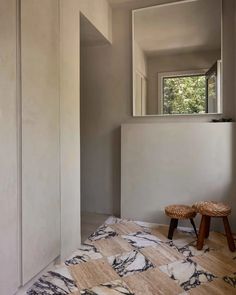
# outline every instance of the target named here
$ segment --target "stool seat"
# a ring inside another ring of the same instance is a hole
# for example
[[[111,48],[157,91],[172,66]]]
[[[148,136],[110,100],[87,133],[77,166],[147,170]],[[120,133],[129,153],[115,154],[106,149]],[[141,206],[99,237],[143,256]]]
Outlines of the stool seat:
[[[195,209],[191,207],[186,205],[170,205],[165,208],[165,212],[167,216],[171,218],[169,230],[168,235],[168,239],[172,240],[174,232],[178,225],[178,221],[181,220],[185,219],[189,219],[193,227],[196,236],[198,236],[196,227],[193,219],[196,215]]]
[[[193,205],[193,209],[197,212],[203,215],[213,217],[222,217],[227,216],[231,214],[231,207],[223,203],[218,202],[206,201],[201,201],[203,202],[199,202]]]
[[[195,209],[192,207],[185,205],[170,205],[165,208],[165,212],[168,217],[175,219],[190,219],[195,217],[196,215]]]

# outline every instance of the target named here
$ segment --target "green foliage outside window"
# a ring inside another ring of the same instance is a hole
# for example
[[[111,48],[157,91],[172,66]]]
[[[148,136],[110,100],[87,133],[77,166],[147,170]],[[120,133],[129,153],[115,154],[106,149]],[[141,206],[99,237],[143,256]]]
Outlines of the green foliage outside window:
[[[175,77],[165,78],[163,80],[163,114],[181,114],[206,113],[206,81],[205,74],[201,76]]]

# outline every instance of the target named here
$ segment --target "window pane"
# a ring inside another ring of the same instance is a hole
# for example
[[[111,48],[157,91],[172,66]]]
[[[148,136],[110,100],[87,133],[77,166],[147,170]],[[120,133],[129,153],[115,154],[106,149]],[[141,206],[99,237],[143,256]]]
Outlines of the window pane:
[[[217,78],[216,73],[214,73],[209,77],[208,86],[208,96],[211,97],[215,98],[216,100],[217,96]]]
[[[198,76],[172,77],[163,79],[163,114],[183,114],[202,113],[206,113],[206,80],[205,75]]]

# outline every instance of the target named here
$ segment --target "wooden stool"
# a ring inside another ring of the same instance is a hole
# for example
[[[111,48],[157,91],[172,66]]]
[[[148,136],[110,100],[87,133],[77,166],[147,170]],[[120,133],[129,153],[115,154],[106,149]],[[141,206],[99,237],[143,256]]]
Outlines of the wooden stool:
[[[198,236],[195,224],[193,219],[196,215],[194,208],[184,205],[170,205],[165,208],[165,214],[171,218],[168,236],[168,239],[172,240],[175,229],[177,228],[179,219],[183,220],[186,219],[190,219],[190,221],[193,227],[196,236]]]
[[[202,216],[199,233],[197,244],[197,248],[198,250],[202,250],[204,243],[204,239],[209,237],[210,225],[211,219],[212,217],[221,218],[223,219],[224,226],[228,243],[228,248],[229,246],[230,251],[234,252],[235,250],[235,245],[228,219],[228,214],[229,216],[231,212],[231,208],[229,206],[222,203],[208,201],[206,202],[202,202],[198,203],[193,206],[196,212],[197,212],[203,215]]]

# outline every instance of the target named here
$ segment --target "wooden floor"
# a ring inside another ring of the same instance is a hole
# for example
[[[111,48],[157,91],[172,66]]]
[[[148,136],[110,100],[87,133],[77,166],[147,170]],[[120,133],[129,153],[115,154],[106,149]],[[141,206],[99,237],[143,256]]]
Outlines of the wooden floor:
[[[191,232],[178,229],[174,235],[173,242],[167,239],[168,226],[155,225],[129,221],[111,217],[91,235],[80,248],[67,259],[63,265],[59,266],[54,270],[45,274],[27,293],[31,295],[41,294],[46,295],[58,294],[91,295],[161,295],[194,294],[198,295],[211,294],[221,295],[230,294],[236,294],[236,254],[228,250],[225,236],[219,233],[211,232],[202,251],[196,251],[196,236]],[[91,228],[94,221],[88,220]]]

